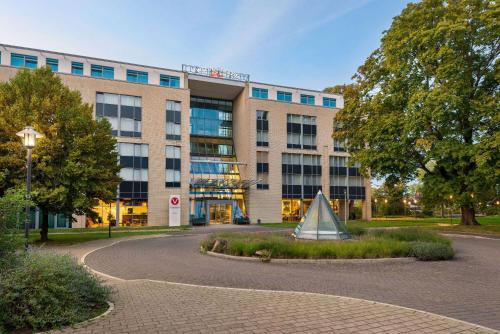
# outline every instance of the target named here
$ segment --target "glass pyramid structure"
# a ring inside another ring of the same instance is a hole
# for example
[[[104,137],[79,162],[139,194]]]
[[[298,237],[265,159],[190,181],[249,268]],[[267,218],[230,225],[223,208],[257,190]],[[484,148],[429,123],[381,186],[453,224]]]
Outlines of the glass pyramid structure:
[[[294,234],[297,239],[320,240],[340,240],[351,239],[346,226],[332,210],[328,201],[320,190],[310,206],[301,223],[296,228]]]

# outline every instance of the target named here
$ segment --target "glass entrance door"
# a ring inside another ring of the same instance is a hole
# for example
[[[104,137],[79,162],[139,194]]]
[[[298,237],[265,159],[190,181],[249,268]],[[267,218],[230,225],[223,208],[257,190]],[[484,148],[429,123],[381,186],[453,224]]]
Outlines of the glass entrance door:
[[[232,203],[209,203],[209,214],[210,224],[232,224]]]

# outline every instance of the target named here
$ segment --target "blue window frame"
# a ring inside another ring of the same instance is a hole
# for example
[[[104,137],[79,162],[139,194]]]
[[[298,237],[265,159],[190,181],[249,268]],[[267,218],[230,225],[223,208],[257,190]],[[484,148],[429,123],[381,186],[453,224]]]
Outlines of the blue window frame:
[[[91,76],[96,77],[101,77],[109,79],[114,79],[114,68],[100,65],[96,65],[92,64],[91,67]]]
[[[334,98],[323,97],[323,106],[333,108],[337,107],[336,106],[336,99]]]
[[[315,97],[311,95],[309,95],[301,94],[301,100],[300,98],[301,104],[315,105]]]
[[[58,72],[58,59],[48,58],[46,58],[46,65],[50,67],[53,72]]]
[[[252,90],[252,97],[257,98],[264,99],[268,99],[268,89],[259,88],[253,87]]]
[[[149,73],[140,71],[132,70],[127,70],[127,81],[133,82],[144,83],[148,83],[148,74]]]
[[[11,56],[11,66],[16,67],[25,67],[34,69],[37,68],[37,58],[36,56],[32,56],[19,54],[12,53]]]
[[[71,73],[75,75],[83,75],[83,71],[84,67],[83,68],[83,63],[79,62],[72,62],[71,65]]]
[[[280,101],[291,102],[292,100],[292,94],[293,93],[289,92],[278,91],[277,94],[277,100]]]
[[[166,75],[161,74],[160,77],[160,85],[163,86],[170,87],[174,87],[179,88],[180,86],[180,77],[176,76]]]

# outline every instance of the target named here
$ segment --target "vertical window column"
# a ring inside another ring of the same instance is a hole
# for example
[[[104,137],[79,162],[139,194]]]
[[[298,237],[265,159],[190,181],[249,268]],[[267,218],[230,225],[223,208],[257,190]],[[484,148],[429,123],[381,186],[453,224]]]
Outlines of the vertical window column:
[[[148,191],[148,145],[146,144],[118,143],[118,151],[120,159],[120,164],[122,168],[120,172],[120,176],[123,180],[119,187],[119,197],[123,199],[147,199]]]
[[[269,127],[268,120],[268,112],[266,111],[257,111],[257,122],[256,126],[257,132],[257,143],[256,141],[257,146],[261,146],[265,147],[269,146],[268,137],[268,131]]]
[[[341,156],[330,156],[330,199],[345,199],[347,195],[347,157]]]
[[[282,198],[302,198],[302,158],[300,154],[291,154],[284,153],[282,156]]]
[[[181,103],[174,101],[167,101],[166,112],[166,139],[175,140],[181,140]]]
[[[298,149],[302,148],[301,138],[302,128],[301,120],[301,116],[299,115],[287,114],[287,148],[294,148]]]
[[[321,182],[321,156],[317,155],[303,155],[303,174],[304,182],[303,198],[314,198],[318,191],[322,189]]]
[[[180,147],[176,146],[166,146],[166,180],[165,187],[181,187],[181,164]]]
[[[316,117],[312,116],[303,116],[302,132],[303,136],[303,143],[302,148],[305,149],[316,150],[317,146],[316,145],[316,136],[317,132],[316,121]]]
[[[257,178],[259,181],[257,184],[257,189],[269,189],[269,184],[268,177],[269,173],[268,152],[264,152],[258,151],[257,154]]]

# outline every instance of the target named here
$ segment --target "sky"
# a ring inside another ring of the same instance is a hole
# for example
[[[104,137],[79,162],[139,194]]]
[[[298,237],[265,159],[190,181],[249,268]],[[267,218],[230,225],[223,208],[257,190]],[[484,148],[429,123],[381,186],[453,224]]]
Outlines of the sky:
[[[57,51],[153,66],[180,69],[183,64],[222,68],[232,71],[250,74],[250,80],[260,82],[321,90],[328,86],[351,82],[351,77],[372,51],[378,47],[384,30],[389,28],[392,21],[410,1],[404,0],[186,0],[155,1],[125,0],[76,1],[58,0],[36,1],[2,0],[0,15],[0,43]]]

